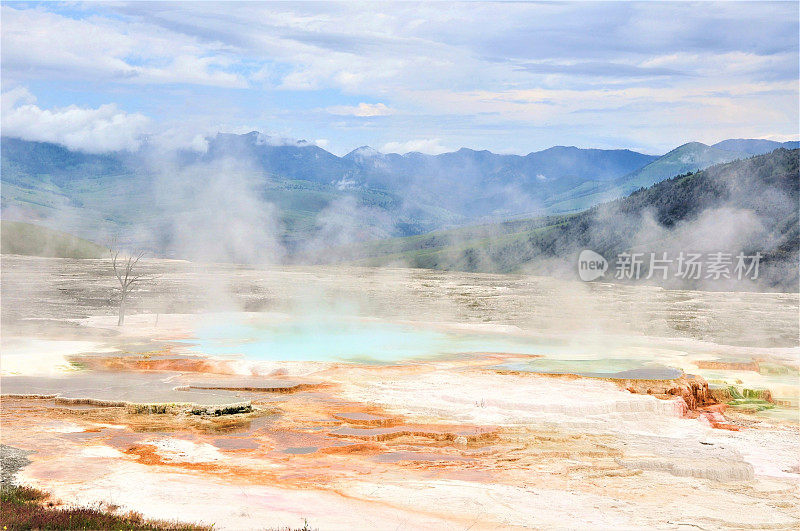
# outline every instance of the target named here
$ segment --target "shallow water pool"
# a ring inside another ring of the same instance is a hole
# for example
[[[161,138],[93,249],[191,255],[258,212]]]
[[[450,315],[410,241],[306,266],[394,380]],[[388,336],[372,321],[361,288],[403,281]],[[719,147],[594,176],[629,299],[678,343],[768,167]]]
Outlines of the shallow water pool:
[[[545,355],[549,348],[540,341],[498,334],[456,333],[430,327],[384,321],[349,318],[315,318],[251,322],[225,322],[201,327],[196,333],[196,338],[187,341],[196,352],[216,356],[235,356],[253,360],[290,361],[343,361],[369,363],[387,363],[409,359],[429,358],[471,352],[498,352],[525,355]]]
[[[197,353],[221,357],[235,357],[258,361],[312,361],[381,364],[409,360],[417,361],[439,359],[470,353],[496,353],[520,355],[491,369],[614,378],[651,379],[673,379],[681,376],[681,370],[654,363],[634,353],[627,357],[624,350],[615,350],[616,356],[602,358],[603,349],[587,344],[583,349],[579,344],[570,344],[553,339],[504,333],[477,332],[416,324],[344,316],[336,317],[328,315],[322,317],[285,317],[270,319],[242,319],[235,316],[199,328],[194,339],[187,341]]]
[[[654,363],[636,359],[555,359],[539,358],[528,360],[511,362],[495,366],[495,369],[512,371],[533,372],[547,374],[572,374],[589,377],[613,378],[618,379],[635,379],[666,380],[678,378],[683,374],[682,370]]]

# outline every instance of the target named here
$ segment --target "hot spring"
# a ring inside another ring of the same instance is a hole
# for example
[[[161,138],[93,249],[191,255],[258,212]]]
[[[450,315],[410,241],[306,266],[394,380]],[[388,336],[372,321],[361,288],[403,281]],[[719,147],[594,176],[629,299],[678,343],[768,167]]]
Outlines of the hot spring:
[[[230,316],[199,327],[193,339],[185,341],[195,353],[226,358],[241,358],[257,361],[293,361],[344,362],[368,364],[385,364],[406,361],[440,360],[470,353],[493,353],[512,355],[509,362],[492,367],[499,370],[515,370],[558,374],[565,373],[599,377],[674,378],[681,376],[681,370],[655,364],[637,356],[626,357],[624,349],[610,353],[606,358],[594,348],[584,347],[563,340],[509,333],[476,331],[413,323],[342,316],[298,317],[245,318]],[[513,355],[519,355],[519,360],[513,360]]]
[[[231,319],[199,327],[194,339],[186,341],[194,352],[220,357],[243,357],[250,360],[376,363],[390,363],[411,359],[427,359],[473,352],[493,352],[526,355],[544,355],[547,351],[544,344],[530,339],[497,334],[453,332],[436,327],[389,321],[345,317],[254,319]]]

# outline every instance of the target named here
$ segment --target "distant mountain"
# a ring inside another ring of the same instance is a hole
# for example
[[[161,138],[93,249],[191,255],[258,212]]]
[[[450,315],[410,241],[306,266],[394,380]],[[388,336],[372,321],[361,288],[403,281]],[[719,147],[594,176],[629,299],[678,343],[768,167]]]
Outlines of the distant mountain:
[[[136,153],[120,152],[97,155],[76,152],[59,145],[8,138],[0,139],[2,170],[2,206],[4,219],[34,222],[104,243],[112,234],[126,234],[131,241],[163,254],[179,252],[178,240],[187,236],[182,226],[190,224],[196,228],[189,235],[198,239],[204,232],[217,241],[228,231],[254,233],[267,223],[289,255],[304,250],[312,240],[314,249],[344,240],[420,234],[444,228],[553,213],[576,212],[669,177],[749,155],[696,143],[687,144],[661,157],[624,150],[605,150],[558,146],[521,156],[466,149],[438,155],[381,153],[364,145],[341,158],[309,142],[280,139],[253,132],[241,135],[222,133],[208,139],[208,150],[203,153],[187,151],[164,153],[147,144]]]
[[[600,181],[587,181],[562,193],[551,196],[546,204],[550,212],[574,212],[584,210],[596,204],[625,196],[640,188],[647,187],[671,177],[689,172],[700,171],[716,164],[751,157],[754,153],[724,149],[718,146],[724,145],[731,147],[741,146],[751,150],[758,148],[768,152],[783,146],[777,142],[772,149],[766,149],[772,145],[761,143],[770,141],[750,140],[727,140],[711,146],[698,142],[691,142],[680,146],[640,168],[610,182]]]
[[[704,171],[677,176],[636,192],[628,197],[600,205],[580,213],[469,227],[354,246],[339,253],[351,261],[364,265],[396,264],[414,267],[491,272],[509,272],[526,271],[575,276],[578,253],[584,249],[594,250],[609,259],[611,266],[605,280],[613,280],[614,257],[623,252],[670,252],[673,258],[680,252],[758,252],[763,255],[759,284],[760,288],[796,291],[798,279],[797,262],[800,257],[800,231],[798,227],[798,203],[800,199],[799,150],[779,149],[768,154],[714,166]],[[664,284],[675,287],[703,287],[711,289],[741,289],[742,285],[724,280],[715,284],[701,279],[685,282],[671,277]]]
[[[622,189],[623,194],[628,193],[642,187],[648,187],[663,180],[680,174],[702,170],[716,164],[732,161],[738,159],[746,158],[750,155],[745,152],[730,151],[698,142],[691,142],[678,147],[640,169],[620,178],[615,181],[615,185]]]
[[[538,198],[555,190],[566,190],[585,180],[612,180],[652,162],[657,157],[626,150],[605,150],[558,146],[524,156],[496,154],[486,150],[478,151],[465,148],[438,155],[430,155],[414,152],[403,155],[381,153],[367,146],[362,146],[342,157],[338,157],[312,144],[301,142],[292,144],[278,143],[269,137],[256,132],[243,135],[219,134],[210,140],[208,152],[196,159],[208,161],[233,154],[239,159],[252,161],[257,168],[271,175],[341,186],[363,186],[400,194],[405,197],[410,193],[430,194],[443,193],[437,201],[446,201],[453,210],[474,212],[473,200],[497,194],[497,188],[517,187],[519,191]],[[470,198],[455,197],[453,192],[463,188]]]
[[[750,155],[759,155],[771,152],[778,148],[797,149],[800,145],[800,141],[779,142],[760,139],[729,139],[713,145],[716,148],[734,152],[746,153]]]
[[[400,174],[425,176],[427,180],[447,181],[451,185],[465,180],[471,183],[486,184],[497,182],[517,185],[534,190],[541,187],[566,189],[586,180],[609,180],[622,176],[651,162],[658,157],[625,150],[582,149],[574,147],[557,146],[523,156],[495,154],[485,150],[479,151],[463,148],[456,151],[433,156],[417,153],[384,155],[368,148],[361,148],[345,156],[373,169],[371,177],[376,180],[382,172],[384,178]]]
[[[563,176],[568,176],[580,181],[593,180],[604,181],[611,180],[643,166],[657,159],[657,156],[643,154],[629,150],[615,150],[581,149],[574,147],[557,146],[542,151],[531,153],[524,157],[525,161],[521,166],[530,174],[534,173],[537,177],[541,176],[547,181],[553,180],[557,181]]]
[[[269,175],[326,184],[333,184],[346,180],[359,172],[359,166],[351,161],[337,156],[313,144],[303,141],[288,143],[254,131],[243,135],[229,134],[219,134],[210,139],[207,153],[193,157],[190,162],[209,162],[225,157],[232,157],[252,164],[254,168]]]
[[[546,211],[544,204],[551,195],[564,192],[589,179],[609,182],[656,159],[652,156],[625,150],[605,150],[556,147],[522,156],[465,149],[433,156],[419,153],[385,154],[364,146],[340,158],[315,145],[301,141],[288,141],[253,132],[244,135],[222,134],[209,138],[206,153],[185,151],[166,155],[146,145],[137,153],[120,152],[96,155],[72,151],[56,144],[2,138],[2,202],[5,218],[49,224],[95,240],[134,226],[151,240],[146,243],[159,249],[169,245],[169,238],[154,234],[165,230],[162,220],[166,212],[177,215],[184,206],[175,203],[191,187],[212,189],[230,168],[232,160],[238,172],[248,172],[248,194],[257,194],[257,200],[278,208],[283,242],[292,246],[320,230],[320,214],[346,198],[353,198],[355,211],[381,216],[382,230],[394,235],[416,234],[482,219],[498,219]]]
[[[401,199],[387,192],[360,187],[352,189],[339,183],[350,175],[351,167],[345,167],[342,173],[334,173],[329,163],[345,165],[341,159],[315,146],[267,145],[246,134],[211,139],[208,153],[159,153],[146,147],[136,153],[119,152],[102,155],[83,154],[52,144],[2,137],[2,219],[31,222],[68,232],[94,241],[107,242],[114,234],[133,245],[145,247],[157,254],[170,255],[176,251],[176,239],[187,237],[179,232],[192,231],[199,235],[195,247],[200,247],[202,233],[220,232],[218,225],[230,224],[230,232],[244,221],[243,232],[270,231],[288,250],[315,231],[320,213],[340,200],[351,199],[355,207],[389,213],[400,228],[392,234],[410,234],[432,229],[448,220],[445,214],[422,212],[418,226],[400,211]],[[276,218],[268,228],[258,225],[271,216],[273,209]],[[287,170],[274,174],[282,163]],[[221,237],[209,234],[210,240]]]
[[[38,142],[31,142],[9,137],[2,137],[3,182],[16,182],[12,179],[19,177],[26,181],[31,177],[48,175],[55,184],[64,184],[78,175],[88,177],[94,176],[99,177],[128,173],[127,163],[131,156],[124,153],[114,153],[102,155],[84,153],[70,150],[57,144]]]
[[[457,151],[438,155],[427,155],[413,152],[403,155],[380,153],[366,145],[347,154],[345,158],[359,165],[361,170],[356,176],[357,182],[366,186],[386,190],[418,203],[432,201],[464,220],[499,219],[547,212],[547,202],[552,196],[563,193],[587,181],[611,181],[651,162],[658,157],[625,150],[605,150],[558,146],[524,156],[496,154],[485,150],[479,151],[463,148]]]
[[[391,166],[401,164],[404,156],[399,154],[391,153],[385,154],[380,152],[369,146],[361,146],[346,154],[343,158],[369,170],[383,170],[387,169]]]

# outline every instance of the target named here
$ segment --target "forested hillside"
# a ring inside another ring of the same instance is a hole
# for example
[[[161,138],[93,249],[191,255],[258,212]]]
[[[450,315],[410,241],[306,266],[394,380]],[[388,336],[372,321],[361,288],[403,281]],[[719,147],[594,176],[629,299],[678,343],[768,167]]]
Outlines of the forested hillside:
[[[454,231],[444,231],[419,237],[390,240],[359,248],[348,249],[351,259],[364,264],[406,264],[414,267],[501,272],[559,272],[574,276],[577,254],[583,249],[591,249],[608,258],[613,273],[616,255],[628,251],[681,253],[688,252],[762,253],[761,285],[790,290],[797,287],[798,231],[798,150],[779,149],[769,154],[715,166],[703,171],[681,175],[635,192],[628,197],[599,205],[577,215],[544,218]]]

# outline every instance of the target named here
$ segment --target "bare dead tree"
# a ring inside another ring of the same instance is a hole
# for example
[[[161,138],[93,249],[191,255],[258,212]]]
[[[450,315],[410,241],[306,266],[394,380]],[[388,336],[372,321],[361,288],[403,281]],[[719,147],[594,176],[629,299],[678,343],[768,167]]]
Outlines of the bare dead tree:
[[[119,256],[120,252],[112,249],[111,252],[114,273],[119,283],[119,289],[121,294],[119,308],[118,326],[123,325],[124,321],[127,296],[136,284],[144,279],[143,275],[134,273],[134,269],[144,254],[143,250],[136,257],[128,256],[127,260],[119,260]]]

